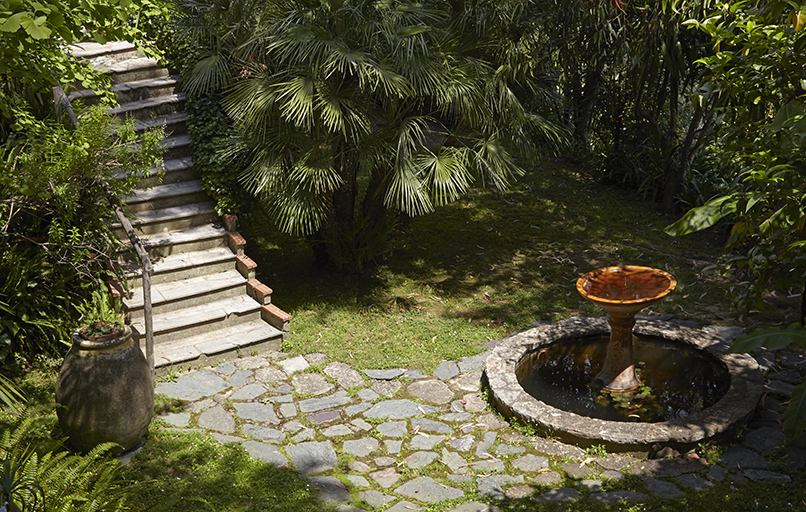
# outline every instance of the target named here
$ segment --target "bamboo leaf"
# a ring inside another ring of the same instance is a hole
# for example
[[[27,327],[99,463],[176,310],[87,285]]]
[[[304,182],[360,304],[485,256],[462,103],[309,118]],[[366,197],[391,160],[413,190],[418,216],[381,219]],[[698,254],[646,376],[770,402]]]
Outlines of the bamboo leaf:
[[[770,350],[775,350],[783,348],[793,343],[806,347],[806,329],[800,323],[793,323],[784,330],[777,328],[759,329],[748,335],[744,335],[737,338],[730,349],[728,353],[746,353],[760,347],[766,348]]]
[[[717,198],[708,202],[703,206],[694,208],[690,210],[680,219],[674,223],[666,227],[663,231],[672,236],[681,236],[695,232],[712,226],[725,217],[735,212],[738,204],[738,200],[736,196],[733,194]]]
[[[786,436],[790,438],[796,438],[806,427],[806,382],[802,382],[793,388],[791,399],[784,413],[784,421],[783,425]]]

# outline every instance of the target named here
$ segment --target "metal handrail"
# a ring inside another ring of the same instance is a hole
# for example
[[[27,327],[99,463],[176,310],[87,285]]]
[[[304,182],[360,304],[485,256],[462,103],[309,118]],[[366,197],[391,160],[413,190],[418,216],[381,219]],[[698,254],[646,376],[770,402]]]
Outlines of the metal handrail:
[[[146,348],[146,356],[151,372],[152,382],[155,376],[155,367],[153,341],[153,324],[152,315],[151,284],[150,279],[153,272],[153,267],[147,252],[135,231],[130,221],[126,216],[118,199],[106,185],[105,190],[111,207],[122,227],[126,233],[141,264],[144,305],[144,313]],[[65,109],[74,127],[78,128],[78,119],[73,110],[70,102],[58,78],[54,90],[55,101]]]

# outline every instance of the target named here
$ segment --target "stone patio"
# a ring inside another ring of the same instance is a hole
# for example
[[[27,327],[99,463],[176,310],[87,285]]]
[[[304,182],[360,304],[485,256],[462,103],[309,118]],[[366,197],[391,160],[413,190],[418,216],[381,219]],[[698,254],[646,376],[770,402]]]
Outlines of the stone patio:
[[[781,423],[786,393],[806,363],[800,355],[781,351],[778,364],[769,352],[754,354],[770,376],[765,382],[769,393],[748,427],[743,445],[731,446],[714,466],[692,454],[678,454],[669,448],[660,453],[672,458],[645,459],[633,454],[612,454],[600,458],[575,446],[523,433],[507,424],[483,400],[480,384],[486,353],[454,361],[443,361],[431,376],[414,369],[385,369],[358,371],[321,353],[289,358],[281,352],[187,372],[174,382],[159,383],[155,392],[188,401],[185,412],[160,416],[168,429],[204,429],[220,443],[239,443],[251,456],[278,466],[290,466],[311,482],[325,502],[335,503],[342,512],[369,511],[382,507],[391,512],[419,510],[431,506],[455,512],[494,510],[496,501],[529,497],[535,503],[576,500],[641,502],[651,495],[674,500],[686,491],[700,492],[728,478],[735,486],[748,481],[788,482],[788,473],[770,470],[769,456],[774,453],[792,473],[806,465],[806,451],[784,445]],[[607,479],[623,480],[627,474],[637,475],[633,488],[608,492],[602,487]],[[731,340],[740,333],[736,328],[706,327],[706,331]]]

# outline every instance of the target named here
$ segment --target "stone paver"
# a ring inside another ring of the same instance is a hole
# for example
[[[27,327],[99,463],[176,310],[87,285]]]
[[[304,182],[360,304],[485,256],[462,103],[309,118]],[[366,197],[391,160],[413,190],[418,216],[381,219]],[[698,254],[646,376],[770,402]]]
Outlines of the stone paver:
[[[418,511],[445,500],[457,500],[452,506],[436,505],[437,509],[458,512],[495,511],[497,506],[470,500],[462,490],[471,486],[490,503],[525,500],[524,505],[575,500],[603,503],[643,502],[651,495],[666,500],[677,500],[686,492],[705,492],[722,481],[734,486],[755,482],[772,485],[791,482],[790,475],[806,466],[806,449],[786,445],[781,425],[786,398],[767,396],[747,429],[744,442],[728,447],[716,464],[657,447],[674,458],[649,460],[621,455],[590,457],[578,446],[515,431],[486,403],[479,389],[486,353],[454,361],[443,361],[431,375],[414,369],[368,370],[362,373],[342,362],[330,361],[324,353],[282,359],[282,355],[254,357],[184,374],[176,382],[160,383],[155,391],[187,401],[184,412],[159,416],[175,430],[207,430],[216,442],[240,444],[250,456],[273,465],[293,468],[341,512],[365,512],[381,508],[394,512]],[[806,372],[805,360],[795,352],[781,359],[780,352],[759,351],[758,359],[770,369],[771,386],[794,385]],[[609,479],[622,480],[622,490],[607,492]],[[719,335],[734,336],[737,331],[719,327]],[[768,458],[777,456],[773,472]],[[571,487],[560,487],[565,482],[574,482]]]
[[[396,493],[411,498],[426,502],[435,502],[459,498],[464,496],[464,492],[460,490],[437,483],[436,481],[429,477],[419,477],[400,486],[396,489]]]

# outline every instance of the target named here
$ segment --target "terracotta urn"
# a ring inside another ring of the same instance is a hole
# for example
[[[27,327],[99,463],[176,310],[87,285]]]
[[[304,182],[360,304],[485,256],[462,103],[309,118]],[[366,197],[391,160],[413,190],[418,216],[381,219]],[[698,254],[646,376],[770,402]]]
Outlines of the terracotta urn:
[[[136,447],[147,431],[153,412],[154,394],[150,368],[138,345],[134,340],[130,326],[125,326],[122,333],[97,339],[87,339],[77,331],[73,336],[73,344],[62,364],[56,384],[57,415],[62,429],[68,437],[68,442],[75,450],[85,453],[102,443],[111,442],[121,445],[112,452],[119,453]]]

